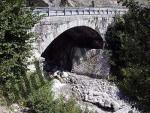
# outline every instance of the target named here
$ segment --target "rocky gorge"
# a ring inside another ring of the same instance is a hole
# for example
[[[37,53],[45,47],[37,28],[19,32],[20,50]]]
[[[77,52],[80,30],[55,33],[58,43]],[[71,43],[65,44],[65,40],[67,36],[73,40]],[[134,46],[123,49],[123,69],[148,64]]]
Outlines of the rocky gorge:
[[[135,109],[133,105],[128,103],[124,96],[114,83],[108,81],[108,79],[102,79],[92,78],[88,76],[82,75],[78,75],[74,73],[56,71],[53,76],[52,74],[51,77],[53,82],[52,91],[54,92],[55,98],[57,98],[62,95],[66,101],[67,100],[70,98],[74,98],[78,103],[81,107],[83,109],[85,109],[86,108],[95,113],[140,113],[139,111]]]
[[[74,99],[77,103],[83,110],[87,109],[92,112],[89,113],[141,113],[135,108],[133,103],[129,103],[128,98],[122,93],[114,82],[110,81],[111,76],[110,74],[110,70],[109,59],[110,61],[109,55],[109,51],[107,50],[99,49],[95,49],[85,50],[84,54],[79,53],[84,49],[78,48],[73,58],[73,64],[72,69],[69,73],[69,71],[60,70],[58,69],[53,72],[47,72],[46,77],[52,81],[52,91],[54,95],[54,99],[56,99],[62,96],[66,101],[70,99]],[[77,60],[74,58],[78,56]]]

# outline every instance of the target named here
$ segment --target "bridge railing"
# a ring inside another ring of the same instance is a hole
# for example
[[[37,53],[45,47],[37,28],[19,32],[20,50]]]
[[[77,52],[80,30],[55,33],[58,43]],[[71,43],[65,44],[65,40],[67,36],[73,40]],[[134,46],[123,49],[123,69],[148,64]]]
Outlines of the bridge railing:
[[[45,16],[66,16],[81,15],[105,15],[103,14],[109,15],[113,15],[118,14],[118,15],[126,13],[128,9],[126,8],[117,8],[113,7],[113,8],[108,7],[94,8],[59,8],[55,9],[57,8],[42,7],[36,7],[33,11],[34,13],[42,15],[43,14],[45,14]]]

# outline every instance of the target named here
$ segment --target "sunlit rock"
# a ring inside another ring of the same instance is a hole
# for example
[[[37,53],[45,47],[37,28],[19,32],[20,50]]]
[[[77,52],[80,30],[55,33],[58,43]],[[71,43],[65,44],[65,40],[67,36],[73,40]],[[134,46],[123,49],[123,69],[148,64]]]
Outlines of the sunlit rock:
[[[54,90],[53,90],[56,95],[57,98],[61,95],[68,99],[69,98],[74,97],[77,101],[80,106],[81,104],[81,107],[85,108],[85,106],[92,110],[92,111],[96,111],[99,113],[108,113],[112,112],[117,113],[127,113],[133,111],[133,113],[140,113],[135,109],[133,109],[131,105],[124,100],[123,101],[122,94],[119,90],[115,84],[109,82],[105,79],[96,79],[89,77],[81,75],[73,74],[74,73],[65,72],[70,76],[66,77],[69,78],[64,80],[66,81],[60,82],[59,80],[55,80],[53,89],[56,89]]]

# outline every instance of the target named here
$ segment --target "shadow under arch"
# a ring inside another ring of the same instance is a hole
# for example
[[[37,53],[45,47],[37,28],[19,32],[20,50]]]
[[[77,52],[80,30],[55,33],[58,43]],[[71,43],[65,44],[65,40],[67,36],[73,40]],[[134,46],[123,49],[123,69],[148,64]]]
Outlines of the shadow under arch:
[[[74,56],[74,54],[76,50],[76,48],[96,49],[102,49],[103,47],[103,40],[99,33],[93,29],[89,27],[85,26],[78,26],[69,29],[65,31],[52,41],[42,54],[41,57],[45,58],[44,69],[44,70],[48,72],[52,72],[58,70],[60,70],[71,71],[72,67],[72,60]]]

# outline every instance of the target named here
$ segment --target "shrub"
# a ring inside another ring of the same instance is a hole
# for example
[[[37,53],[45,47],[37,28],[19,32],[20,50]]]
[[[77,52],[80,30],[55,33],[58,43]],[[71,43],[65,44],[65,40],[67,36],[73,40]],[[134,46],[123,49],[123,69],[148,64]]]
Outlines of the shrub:
[[[10,102],[15,102],[19,97],[18,93],[19,89],[18,84],[20,84],[26,75],[27,69],[28,59],[31,55],[31,44],[35,39],[32,33],[29,33],[29,30],[37,23],[40,18],[36,15],[34,14],[28,9],[24,7],[24,0],[1,0],[0,3],[0,82],[0,92],[2,92],[2,95],[6,97],[6,99]]]
[[[111,61],[112,71],[112,75],[116,75],[118,83],[121,89],[124,93],[130,97],[130,99],[136,101],[138,107],[141,109],[141,108],[145,111],[149,112],[150,110],[149,105],[150,107],[150,57],[149,59],[150,53],[150,36],[149,38],[150,28],[149,24],[150,20],[150,16],[149,7],[144,6],[140,5],[132,0],[119,0],[124,2],[122,3],[127,6],[129,9],[128,13],[124,15],[121,17],[116,17],[114,24],[108,28],[108,30],[106,34],[106,38],[108,45],[109,49],[113,50],[112,51]]]
[[[32,109],[32,112],[39,113],[82,113],[82,111],[80,109],[73,100],[66,101],[65,102],[63,98],[58,98],[60,99],[53,100],[53,95],[51,91],[51,83],[48,83],[46,84],[42,87],[30,94],[28,101],[26,103],[27,106]]]

